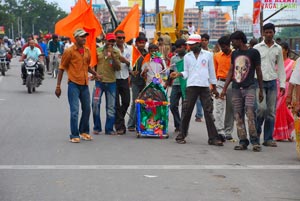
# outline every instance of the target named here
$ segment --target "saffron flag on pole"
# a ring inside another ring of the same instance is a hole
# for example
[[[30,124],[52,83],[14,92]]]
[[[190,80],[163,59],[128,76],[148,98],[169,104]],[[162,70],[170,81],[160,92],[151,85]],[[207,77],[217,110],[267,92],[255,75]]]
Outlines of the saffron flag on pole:
[[[261,32],[260,27],[260,14],[262,6],[262,0],[254,0],[253,9],[253,34],[255,38],[259,38],[261,35],[260,30]]]
[[[135,66],[135,65],[138,60],[142,55],[140,51],[137,49],[135,45],[132,45],[132,58],[131,65],[134,66]]]
[[[78,28],[83,28],[87,33],[88,31],[89,35],[86,39],[86,46],[90,49],[91,53],[91,61],[90,66],[94,67],[97,63],[96,46],[96,37],[100,35],[102,32],[102,27],[101,25],[95,16],[92,9],[92,2],[91,0],[89,5],[86,1],[87,0],[78,0],[78,1],[74,7],[69,15],[55,24],[55,33],[62,36],[67,36],[71,38],[74,42],[73,32]]]
[[[140,17],[139,6],[140,5],[136,4],[134,6],[127,15],[121,23],[114,31],[121,30],[125,32],[125,41],[127,42],[131,40],[132,39],[137,37],[139,33],[139,29],[140,21],[139,23]]]

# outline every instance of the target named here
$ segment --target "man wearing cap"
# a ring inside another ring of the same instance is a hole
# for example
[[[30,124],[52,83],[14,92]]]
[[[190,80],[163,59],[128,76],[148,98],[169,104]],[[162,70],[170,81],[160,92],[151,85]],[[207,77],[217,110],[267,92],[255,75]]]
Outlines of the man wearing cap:
[[[212,85],[212,92],[217,98],[219,94],[216,89],[216,85],[217,81],[214,67],[212,55],[208,52],[201,49],[201,36],[197,34],[192,34],[189,39],[186,43],[190,46],[191,51],[184,56],[184,71],[180,73],[176,72],[171,73],[171,78],[184,77],[182,78],[187,79],[187,86],[186,91],[187,101],[183,105],[183,109],[181,123],[181,127],[180,132],[176,138],[176,142],[180,144],[184,144],[186,143],[185,139],[188,133],[189,124],[196,100],[200,95],[200,99],[203,105],[208,136],[209,137],[208,144],[210,145],[223,146],[223,142],[221,140],[216,128],[214,124],[213,109],[213,105],[209,86]]]
[[[57,80],[57,84],[55,92],[56,96],[59,98],[61,94],[61,90],[60,86],[64,71],[66,70],[68,75],[68,98],[70,109],[70,124],[71,130],[70,141],[73,143],[80,143],[80,137],[84,140],[91,140],[92,138],[89,134],[90,100],[90,95],[88,85],[88,72],[94,75],[97,79],[101,79],[101,76],[98,74],[89,66],[91,54],[88,48],[84,46],[86,42],[86,38],[89,34],[82,29],[76,29],[73,34],[76,41],[73,46],[65,50],[59,68]],[[80,121],[79,128],[78,127],[79,105],[79,100],[81,103],[82,112]]]
[[[114,33],[106,33],[105,44],[103,47],[97,49],[97,56],[98,60],[96,69],[97,73],[101,75],[101,81],[95,81],[95,85],[96,87],[94,93],[94,99],[92,105],[93,106],[94,134],[99,134],[102,130],[100,114],[101,98],[104,92],[105,93],[106,101],[106,113],[105,134],[109,135],[113,135],[118,134],[114,130],[115,119],[116,115],[116,77],[115,72],[121,70],[120,57],[120,51],[115,47],[116,37]],[[94,101],[96,96],[98,96],[98,101]]]
[[[135,42],[136,44],[137,49],[138,49],[142,56],[138,59],[136,63],[133,67],[133,71],[131,73],[131,79],[132,97],[130,112],[129,118],[127,126],[128,130],[132,132],[136,131],[136,114],[135,101],[138,96],[139,93],[144,89],[145,85],[145,81],[143,77],[141,77],[142,66],[144,59],[144,58],[147,54],[147,52],[145,49],[145,47],[147,40],[144,36],[141,36],[137,37]]]
[[[130,103],[130,91],[128,79],[129,77],[129,72],[132,71],[132,67],[130,61],[131,61],[132,47],[132,46],[126,44],[125,41],[125,35],[124,31],[120,30],[115,31],[116,39],[116,47],[120,52],[124,60],[121,64],[121,68],[120,70],[115,72],[116,80],[116,115],[115,126],[117,134],[121,135],[126,133],[125,118],[126,113]]]

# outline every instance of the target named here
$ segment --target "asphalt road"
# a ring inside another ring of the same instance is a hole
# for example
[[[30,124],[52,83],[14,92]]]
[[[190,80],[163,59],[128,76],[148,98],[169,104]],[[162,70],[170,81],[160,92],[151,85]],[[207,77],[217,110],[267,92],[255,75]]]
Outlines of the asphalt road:
[[[135,133],[128,133],[123,136],[108,136],[102,134],[94,137],[94,141],[73,144],[68,141],[69,129],[69,108],[67,100],[67,87],[65,78],[62,87],[62,95],[60,99],[56,98],[54,94],[56,80],[47,75],[42,85],[32,94],[28,94],[25,86],[21,85],[20,70],[20,64],[15,58],[12,67],[5,77],[0,76],[0,201],[88,201],[92,200],[107,201],[202,201],[210,200],[239,201],[257,200],[276,201],[300,200],[300,161],[296,158],[295,143],[280,142],[278,148],[271,148],[263,147],[262,152],[256,153],[250,150],[244,151],[233,151],[235,143],[227,141],[223,147],[208,146],[207,141],[207,135],[205,123],[191,122],[187,144],[181,145],[174,142],[173,119],[170,117],[170,139],[136,138]],[[103,103],[102,108],[102,120],[105,116]],[[92,116],[89,122],[92,129]],[[90,82],[91,90],[94,83]]]

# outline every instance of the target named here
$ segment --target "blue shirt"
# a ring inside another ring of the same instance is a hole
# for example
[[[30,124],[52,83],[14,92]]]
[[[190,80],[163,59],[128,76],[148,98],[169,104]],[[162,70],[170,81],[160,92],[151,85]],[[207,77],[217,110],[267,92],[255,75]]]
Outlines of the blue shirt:
[[[48,56],[48,53],[47,44],[46,44],[42,42],[38,44],[41,46],[41,47],[45,56]]]
[[[35,47],[32,49],[30,48],[32,47],[26,47],[23,52],[23,54],[27,56],[27,58],[32,58],[36,60],[38,60],[39,56],[40,54],[41,56],[41,52],[39,48]]]

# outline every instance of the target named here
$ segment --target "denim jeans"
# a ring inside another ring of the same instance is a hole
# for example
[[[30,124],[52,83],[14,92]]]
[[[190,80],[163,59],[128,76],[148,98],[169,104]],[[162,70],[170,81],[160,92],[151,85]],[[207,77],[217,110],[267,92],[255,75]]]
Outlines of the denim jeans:
[[[137,85],[133,83],[131,83],[132,89],[132,100],[131,105],[129,118],[127,126],[127,128],[135,128],[136,126],[136,112],[135,101],[137,98],[139,94],[144,88],[146,86],[142,85]]]
[[[260,104],[258,99],[257,97],[257,132],[259,137],[262,132],[262,125],[264,122],[263,134],[264,132],[264,142],[271,141],[273,141],[273,134],[275,122],[276,109],[277,95],[277,84],[276,80],[271,80],[273,81],[263,81],[263,91],[264,99]],[[259,89],[257,86],[256,92],[258,97]]]
[[[90,107],[90,96],[89,89],[87,85],[79,85],[72,82],[68,82],[68,98],[70,109],[70,121],[71,133],[70,138],[79,138],[79,134],[84,133],[89,133],[89,120],[91,108]],[[82,112],[80,121],[79,125],[79,129],[78,127],[79,105],[79,101],[80,99]]]
[[[245,124],[245,114],[247,115],[248,121],[248,127],[250,138],[250,142],[253,144],[259,144],[258,139],[255,122],[256,118],[255,108],[256,96],[255,86],[254,85],[247,88],[242,88],[238,89],[234,88],[232,90],[232,101],[234,113],[234,115],[236,122],[237,132],[240,142],[240,144],[248,146],[247,145],[249,144],[249,140],[247,138],[247,132]]]
[[[170,96],[170,109],[172,113],[174,120],[174,125],[176,129],[180,129],[181,120],[180,118],[179,109],[178,111],[179,101],[181,97],[183,101],[183,99],[180,85],[174,85],[173,84],[172,89]]]
[[[223,100],[219,98],[218,99],[214,99],[214,111],[215,123],[218,133],[227,136],[231,136],[232,132],[233,132],[234,120],[232,102],[232,87],[231,83],[228,87],[226,95],[226,100]],[[216,87],[218,92],[221,93],[224,87],[225,82],[220,80],[218,80]]]
[[[196,112],[195,117],[198,118],[203,118],[203,109],[202,104],[200,98],[198,98],[196,104]]]
[[[108,134],[114,131],[113,127],[115,122],[115,118],[116,112],[115,108],[116,90],[116,83],[104,83],[99,81],[95,81],[95,84],[96,88],[100,88],[99,98],[98,101],[95,101],[95,98],[93,100],[92,106],[93,108],[94,132],[95,131],[101,132],[102,130],[100,112],[101,99],[104,92],[105,93],[106,105],[106,118],[105,129],[105,133]],[[95,97],[95,90],[94,89],[93,96],[93,97]]]

